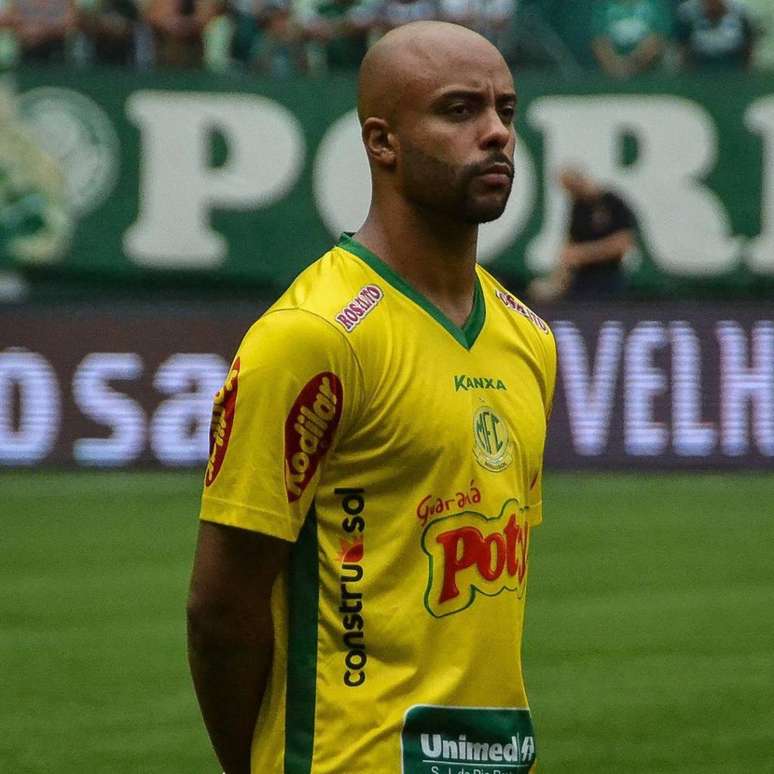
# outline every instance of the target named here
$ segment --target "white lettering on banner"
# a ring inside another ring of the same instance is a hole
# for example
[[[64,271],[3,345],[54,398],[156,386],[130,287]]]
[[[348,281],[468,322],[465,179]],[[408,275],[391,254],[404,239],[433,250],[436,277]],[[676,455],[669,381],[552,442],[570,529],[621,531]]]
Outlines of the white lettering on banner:
[[[76,461],[86,465],[105,466],[119,466],[131,463],[142,453],[145,445],[145,430],[146,418],[141,406],[128,396],[113,389],[108,382],[112,380],[134,380],[141,376],[143,369],[142,359],[135,353],[91,353],[82,360],[73,376],[73,398],[83,414],[99,424],[112,428],[111,436],[104,438],[84,438],[74,441],[73,454]]]
[[[228,364],[220,355],[179,353],[171,356],[160,366],[154,378],[154,387],[161,393],[173,396],[159,406],[152,418],[150,440],[155,457],[167,466],[196,464],[207,457],[208,451],[210,422],[212,411],[213,395],[220,389],[227,375]]]
[[[571,433],[575,449],[583,456],[595,456],[603,453],[607,444],[614,401],[616,381],[620,363],[624,335],[622,323],[606,322],[600,329],[592,374],[589,372],[588,355],[583,337],[572,322],[559,321],[552,325],[560,354],[561,372],[566,399]]]
[[[761,134],[764,144],[762,170],[763,174],[762,189],[761,216],[762,233],[751,243],[747,260],[750,269],[755,272],[765,274],[774,274],[774,97],[769,97],[752,104],[745,114],[746,125],[752,130]]]
[[[566,199],[554,178],[563,165],[580,165],[596,178],[622,193],[637,214],[643,237],[660,268],[675,275],[703,277],[721,275],[735,267],[740,258],[742,241],[732,236],[728,216],[719,199],[702,181],[716,163],[717,139],[713,121],[700,105],[678,97],[614,95],[601,97],[575,96],[541,98],[532,104],[528,113],[529,121],[544,131],[546,196],[543,230],[527,247],[527,265],[536,271],[545,272],[555,266],[566,232]],[[625,166],[621,161],[623,144],[627,136],[636,139],[638,154],[634,163]]]
[[[752,404],[752,435],[761,454],[774,457],[774,322],[760,322],[753,328],[751,339],[752,365],[748,351],[747,335],[738,323],[729,321],[717,324],[717,336],[720,347],[722,447],[725,455],[734,456],[746,454],[750,451],[750,435],[748,431],[748,404]]]
[[[638,324],[629,335],[626,348],[625,366],[624,438],[627,453],[639,456],[657,456],[665,451],[669,442],[669,433],[665,423],[653,421],[653,402],[656,397],[665,394],[667,387],[667,379],[663,371],[653,366],[652,359],[654,351],[665,346],[668,340],[663,323],[646,321]]]
[[[572,464],[573,459],[598,458],[600,467],[638,458],[655,461],[671,455],[696,460],[761,465],[761,459],[774,457],[774,320],[752,322],[743,324],[730,320],[710,325],[685,321],[643,321],[628,330],[622,321],[611,320],[585,328],[567,320],[554,322],[560,366],[554,433],[567,448],[560,453],[561,464]],[[215,353],[172,353],[154,370],[149,371],[139,353],[88,353],[75,370],[71,384],[60,383],[52,365],[42,354],[17,348],[0,351],[0,465],[33,465],[52,459],[59,463],[71,460],[83,466],[128,466],[140,460],[156,460],[164,466],[197,465],[207,460],[207,438],[212,396],[223,382],[228,363]],[[104,431],[69,441],[83,425],[83,417],[105,427]],[[70,364],[63,363],[61,374],[70,372]]]
[[[53,448],[60,428],[61,412],[59,387],[56,375],[47,360],[39,354],[22,349],[11,348],[0,352],[0,463],[13,464],[32,464],[42,461]],[[14,392],[18,392],[18,421],[14,421]]]
[[[156,268],[203,269],[217,267],[225,260],[228,250],[227,240],[212,228],[209,221],[212,210],[218,208],[243,210],[266,206],[286,195],[298,179],[304,160],[304,139],[298,120],[283,106],[267,98],[255,95],[225,95],[138,91],[128,99],[128,115],[141,129],[142,157],[138,219],[124,235],[124,251],[136,263]],[[227,147],[226,162],[214,168],[210,161],[211,142],[216,133],[222,137]]]
[[[673,449],[678,455],[689,456],[707,456],[715,450],[717,442],[717,430],[713,423],[702,421],[702,401],[701,348],[699,338],[687,322],[677,321],[669,326],[672,351],[672,385]]]
[[[367,157],[362,144],[361,133],[356,110],[352,110],[338,119],[330,126],[320,144],[314,161],[313,182],[315,201],[322,220],[330,233],[336,238],[341,232],[354,231],[364,222],[369,209],[371,194],[370,178]],[[524,143],[517,143],[515,154],[515,177],[513,189],[504,213],[497,220],[481,225],[478,240],[478,259],[486,264],[515,241],[533,214],[537,182],[534,164]]]

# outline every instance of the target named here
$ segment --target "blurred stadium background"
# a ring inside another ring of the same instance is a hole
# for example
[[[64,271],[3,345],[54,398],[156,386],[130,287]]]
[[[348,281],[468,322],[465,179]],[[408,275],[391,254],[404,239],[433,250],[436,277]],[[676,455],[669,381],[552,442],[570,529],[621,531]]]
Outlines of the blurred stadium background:
[[[541,772],[774,773],[774,336],[774,12],[769,0],[676,3],[665,0],[268,0],[81,0],[0,0],[0,532],[4,541],[0,575],[0,772],[216,772],[193,698],[185,660],[183,612],[212,397],[245,328],[340,231],[357,229],[368,205],[367,171],[354,113],[354,69],[370,39],[414,18],[446,18],[474,26],[497,43],[517,72],[519,95],[517,184],[504,218],[483,228],[479,258],[517,295],[555,267],[564,241],[567,204],[555,176],[564,165],[578,165],[626,198],[639,221],[637,247],[626,259],[626,290],[617,298],[537,305],[556,332],[562,362],[547,457],[546,519],[534,541],[524,663],[541,746]]]

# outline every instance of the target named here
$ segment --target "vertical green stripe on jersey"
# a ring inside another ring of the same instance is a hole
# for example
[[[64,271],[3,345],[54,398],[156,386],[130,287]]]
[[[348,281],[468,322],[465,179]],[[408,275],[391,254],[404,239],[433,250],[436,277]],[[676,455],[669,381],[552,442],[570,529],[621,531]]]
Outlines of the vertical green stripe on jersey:
[[[368,266],[394,287],[423,309],[440,324],[466,349],[471,349],[484,325],[486,312],[486,307],[478,275],[476,275],[472,310],[466,322],[461,328],[454,323],[428,299],[413,287],[402,277],[367,248],[345,233],[341,235],[338,246],[362,259]]]
[[[314,738],[317,662],[317,640],[319,583],[317,520],[313,502],[292,552],[288,574],[288,601],[289,615],[286,706],[285,721],[285,774],[309,774],[311,768]]]

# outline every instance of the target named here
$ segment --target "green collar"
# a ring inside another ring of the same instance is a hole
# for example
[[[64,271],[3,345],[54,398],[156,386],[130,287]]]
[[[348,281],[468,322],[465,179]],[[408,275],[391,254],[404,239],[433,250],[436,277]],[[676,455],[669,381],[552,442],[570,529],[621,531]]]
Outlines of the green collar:
[[[474,297],[472,311],[462,327],[456,326],[441,310],[409,284],[405,279],[364,246],[352,238],[351,234],[345,233],[340,236],[337,246],[358,257],[392,286],[419,306],[441,325],[466,349],[471,349],[482,329],[486,318],[486,306],[478,275],[474,287]]]

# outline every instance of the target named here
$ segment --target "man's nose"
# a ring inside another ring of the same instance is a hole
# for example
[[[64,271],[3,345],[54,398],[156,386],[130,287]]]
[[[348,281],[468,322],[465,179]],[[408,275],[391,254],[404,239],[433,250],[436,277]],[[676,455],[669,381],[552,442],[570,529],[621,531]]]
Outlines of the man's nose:
[[[485,148],[496,148],[500,149],[505,148],[512,136],[512,124],[504,122],[496,109],[493,108],[484,112],[484,125],[481,137],[481,145]]]

